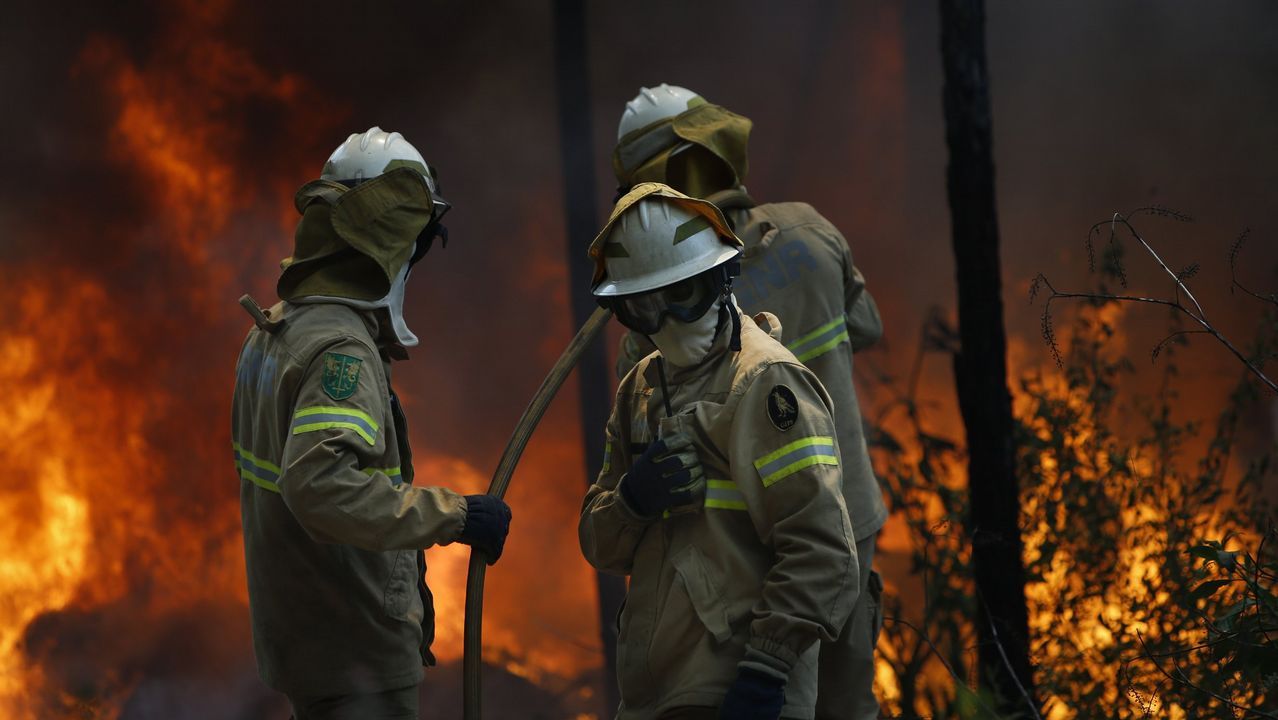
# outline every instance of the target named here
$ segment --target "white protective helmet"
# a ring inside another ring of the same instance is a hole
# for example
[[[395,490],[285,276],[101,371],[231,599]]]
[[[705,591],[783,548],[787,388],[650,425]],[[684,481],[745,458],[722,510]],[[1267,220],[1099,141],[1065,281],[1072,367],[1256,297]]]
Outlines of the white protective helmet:
[[[618,142],[629,133],[658,121],[678,115],[695,106],[706,102],[701,96],[688,89],[663,83],[653,88],[641,87],[637,96],[626,104],[619,123],[617,136]]]
[[[638,197],[616,215],[605,230],[601,252],[606,272],[592,290],[596,297],[611,297],[649,292],[697,275],[732,260],[740,253],[740,241],[728,230],[724,238],[726,222],[715,219],[722,216],[707,202],[713,213],[695,211],[688,205],[701,202],[679,194],[679,201],[664,193],[650,193]],[[636,192],[647,186],[665,187],[654,183],[637,186]],[[636,196],[633,190],[628,197]]]
[[[671,317],[688,326],[707,331],[712,340],[726,311],[732,323],[731,349],[740,350],[740,327],[731,299],[732,278],[739,273],[739,256],[743,245],[717,207],[708,201],[692,198],[661,183],[648,182],[637,185],[615,205],[609,221],[591,244],[590,255],[597,263],[592,291],[600,305],[614,311],[619,321],[631,330],[656,338]],[[717,301],[720,309],[717,319],[704,320]],[[677,342],[665,348],[674,351]]]
[[[425,179],[433,197],[438,198],[438,189],[434,172],[417,149],[398,132],[388,133],[376,125],[363,133],[353,133],[335,149],[321,171],[321,179],[341,182],[352,185],[378,176],[390,170],[405,166],[416,168]]]
[[[407,279],[412,266],[429,248],[435,232],[440,231],[439,220],[451,206],[440,196],[434,172],[414,146],[398,132],[388,133],[376,125],[363,133],[353,133],[331,154],[321,173],[321,179],[340,183],[351,187],[401,167],[409,167],[419,171],[430,190],[433,219],[414,244],[412,255],[392,280],[389,291],[384,297],[371,301],[318,295],[305,298],[304,302],[333,302],[368,310],[385,309],[389,314],[396,341],[405,348],[419,345],[419,338],[409,329],[403,316],[404,299]],[[446,240],[446,231],[439,234]]]

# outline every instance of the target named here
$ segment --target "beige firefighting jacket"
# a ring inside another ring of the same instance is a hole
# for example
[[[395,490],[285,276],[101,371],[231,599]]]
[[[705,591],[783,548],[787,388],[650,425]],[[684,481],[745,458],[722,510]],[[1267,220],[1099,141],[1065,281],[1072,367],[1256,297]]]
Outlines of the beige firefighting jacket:
[[[786,331],[782,341],[819,379],[832,399],[843,464],[843,494],[858,542],[878,532],[889,516],[869,458],[853,374],[853,352],[875,343],[883,332],[878,310],[853,262],[848,245],[838,230],[807,203],[777,203],[755,206],[741,190],[718,193],[709,198],[719,206],[744,244],[741,276],[734,281],[734,295],[745,313],[767,311],[778,316]],[[632,332],[624,338],[618,358],[618,376],[655,348],[647,338]]]
[[[665,365],[673,417],[666,418],[655,353],[642,360],[621,382],[608,426],[605,466],[586,496],[578,530],[585,558],[601,571],[631,576],[620,620],[617,662],[622,702],[618,719],[655,718],[666,709],[682,706],[719,706],[741,663],[787,678],[785,717],[813,718],[816,692],[817,641],[833,639],[854,605],[859,586],[855,546],[842,496],[838,447],[828,397],[814,375],[768,334],[777,318],[758,315],[764,329],[743,315],[740,353],[730,351],[725,329],[702,365],[687,369]],[[708,486],[702,511],[649,520],[638,515],[624,503],[616,485],[653,438],[675,431],[690,434],[705,471]]]
[[[289,695],[337,694],[386,690],[420,682],[424,660],[433,662],[424,646],[433,638],[433,608],[423,582],[420,549],[457,540],[465,520],[465,499],[448,489],[414,487],[402,413],[395,412],[390,393],[390,369],[376,347],[377,325],[373,315],[343,305],[279,303],[268,312],[269,322],[250,329],[239,358],[232,413],[232,437],[241,486],[241,505],[254,646],[263,682]]]

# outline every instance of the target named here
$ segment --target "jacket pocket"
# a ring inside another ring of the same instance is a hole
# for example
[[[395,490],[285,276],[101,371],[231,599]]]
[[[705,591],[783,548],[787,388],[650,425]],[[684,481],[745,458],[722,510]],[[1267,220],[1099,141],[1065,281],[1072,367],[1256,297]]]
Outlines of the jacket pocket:
[[[386,615],[392,618],[405,621],[410,620],[410,612],[412,608],[412,597],[417,594],[416,579],[417,562],[413,551],[397,551],[384,589],[383,608]]]
[[[651,631],[651,619],[643,614],[636,613],[629,601],[633,587],[627,595],[618,614],[617,623],[617,678],[623,704],[631,706],[643,705],[651,698],[653,690],[653,681],[645,661],[645,655]]]
[[[726,604],[723,600],[722,591],[708,570],[704,558],[695,546],[689,546],[672,560],[675,569],[676,583],[682,586],[698,619],[714,639],[716,643],[723,643],[732,636]]]

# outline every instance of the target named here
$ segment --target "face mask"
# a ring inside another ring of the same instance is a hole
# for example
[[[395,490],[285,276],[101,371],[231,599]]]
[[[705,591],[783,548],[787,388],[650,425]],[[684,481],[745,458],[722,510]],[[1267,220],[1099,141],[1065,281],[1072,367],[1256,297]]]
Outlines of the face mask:
[[[649,336],[667,362],[680,367],[692,367],[700,363],[708,354],[715,340],[722,304],[720,299],[699,318],[687,323],[669,317],[658,331]]]

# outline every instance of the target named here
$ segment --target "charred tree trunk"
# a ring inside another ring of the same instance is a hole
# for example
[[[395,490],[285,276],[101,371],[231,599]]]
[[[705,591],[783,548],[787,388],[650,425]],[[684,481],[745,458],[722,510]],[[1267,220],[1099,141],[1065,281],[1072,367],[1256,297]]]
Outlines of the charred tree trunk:
[[[569,268],[571,308],[575,328],[583,325],[596,308],[588,289],[592,278],[592,266],[587,260],[587,248],[599,228],[594,199],[596,184],[594,165],[584,0],[556,0],[554,5],[555,41],[555,70],[563,180],[563,192]],[[581,420],[587,486],[603,464],[603,434],[610,410],[611,398],[606,357],[602,343],[594,343],[582,356],[578,366]],[[613,712],[620,701],[616,683],[616,645],[615,618],[625,593],[624,581],[619,577],[595,573],[599,604],[599,621],[604,659],[603,694],[607,713]]]
[[[989,87],[985,49],[983,0],[941,0],[941,39],[944,73],[944,109],[949,160],[947,179],[957,277],[960,348],[954,359],[956,387],[969,450],[970,515],[968,521],[978,605],[979,662],[982,685],[997,690],[1006,709],[1025,709],[1026,702],[1036,705],[1029,652],[1025,580],[1019,522],[1020,502],[1015,471],[1011,401],[1006,381],[1006,345],[1001,298],[1000,254],[996,212]]]

